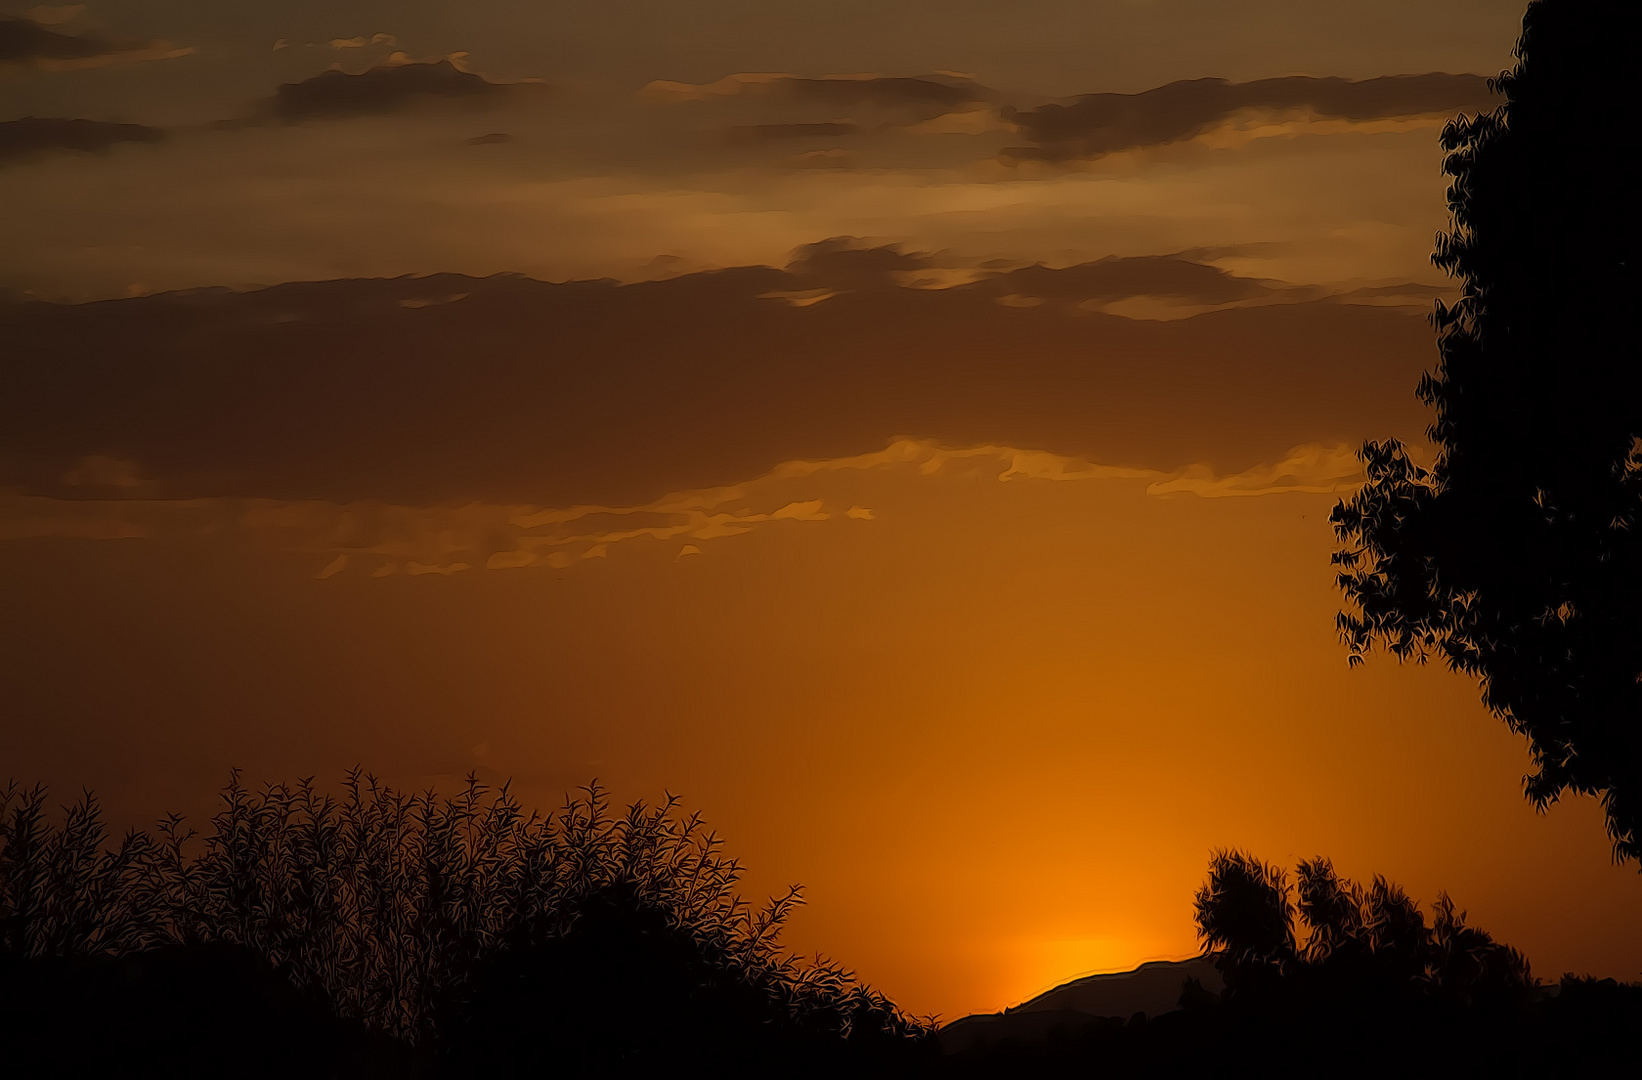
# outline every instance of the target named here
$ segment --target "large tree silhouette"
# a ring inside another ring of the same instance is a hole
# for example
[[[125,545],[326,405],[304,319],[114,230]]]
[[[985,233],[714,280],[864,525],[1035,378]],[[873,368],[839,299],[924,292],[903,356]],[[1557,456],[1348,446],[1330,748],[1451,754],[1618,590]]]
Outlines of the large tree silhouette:
[[[1629,102],[1640,6],[1632,0],[1535,0],[1527,7],[1514,68],[1496,81],[1507,102],[1492,113],[1455,120],[1443,133],[1453,230],[1439,237],[1434,261],[1461,281],[1461,300],[1436,312],[1440,361],[1418,390],[1437,414],[1429,432],[1438,449],[1434,467],[1422,469],[1396,441],[1365,444],[1367,484],[1334,509],[1339,580],[1350,607],[1338,619],[1355,663],[1378,642],[1402,660],[1441,656],[1452,668],[1478,677],[1486,706],[1529,741],[1535,770],[1526,779],[1526,794],[1541,809],[1567,791],[1600,796],[1618,859],[1642,859],[1642,432],[1642,390],[1635,324],[1637,213]]]

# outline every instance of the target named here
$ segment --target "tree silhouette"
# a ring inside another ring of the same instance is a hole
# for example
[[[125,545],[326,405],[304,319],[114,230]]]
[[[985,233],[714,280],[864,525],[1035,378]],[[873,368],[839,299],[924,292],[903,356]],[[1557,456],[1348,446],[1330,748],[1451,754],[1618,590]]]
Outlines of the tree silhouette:
[[[1216,851],[1211,857],[1208,880],[1195,897],[1198,933],[1219,964],[1232,993],[1273,994],[1283,986],[1302,987],[1310,998],[1440,996],[1468,1004],[1479,997],[1506,997],[1534,986],[1529,967],[1521,954],[1471,926],[1445,893],[1438,896],[1430,927],[1415,901],[1400,886],[1377,874],[1366,888],[1338,876],[1329,859],[1320,857],[1299,863],[1297,905],[1291,898],[1286,872],[1243,851]],[[1304,937],[1297,941],[1296,914]]]
[[[1333,556],[1349,607],[1338,621],[1356,663],[1378,642],[1402,660],[1436,657],[1479,680],[1484,704],[1529,742],[1535,771],[1525,779],[1526,795],[1542,810],[1567,790],[1600,797],[1617,859],[1642,858],[1642,446],[1642,380],[1633,321],[1637,230],[1633,172],[1612,111],[1628,94],[1641,5],[1625,0],[1535,0],[1526,10],[1515,68],[1494,82],[1508,100],[1493,112],[1452,122],[1443,132],[1453,229],[1439,238],[1433,261],[1459,279],[1463,295],[1453,307],[1436,306],[1440,363],[1418,390],[1437,415],[1428,433],[1438,448],[1434,466],[1423,469],[1397,441],[1368,442],[1362,452],[1368,483],[1331,515],[1343,548]]]
[[[1207,948],[1217,954],[1230,993],[1256,992],[1272,984],[1292,961],[1295,954],[1294,914],[1286,872],[1243,851],[1215,851],[1211,857],[1208,882],[1195,895],[1194,906],[1199,936]]]

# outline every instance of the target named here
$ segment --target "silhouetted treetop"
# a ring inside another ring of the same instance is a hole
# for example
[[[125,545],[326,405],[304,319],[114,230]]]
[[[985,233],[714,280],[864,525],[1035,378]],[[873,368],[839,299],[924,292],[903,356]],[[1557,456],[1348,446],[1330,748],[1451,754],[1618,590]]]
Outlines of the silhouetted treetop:
[[[1362,453],[1368,483],[1334,509],[1340,585],[1351,607],[1338,620],[1355,663],[1378,642],[1400,659],[1442,658],[1454,669],[1479,678],[1484,704],[1529,741],[1535,771],[1526,779],[1527,796],[1541,809],[1567,791],[1601,797],[1617,858],[1642,857],[1642,442],[1642,377],[1635,325],[1637,209],[1628,120],[1613,110],[1630,96],[1641,5],[1617,0],[1538,0],[1527,7],[1515,67],[1496,81],[1507,102],[1493,112],[1457,119],[1443,131],[1453,228],[1438,239],[1434,261],[1459,279],[1463,294],[1452,307],[1437,305],[1439,364],[1418,389],[1436,415],[1429,432],[1438,452],[1433,467],[1423,468],[1395,441],[1367,443]]]
[[[1296,904],[1284,871],[1244,852],[1222,850],[1211,857],[1208,880],[1196,896],[1198,935],[1217,960],[1232,994],[1272,995],[1298,987],[1312,996],[1391,999],[1413,996],[1444,998],[1466,1005],[1479,998],[1520,997],[1535,986],[1525,958],[1466,921],[1446,894],[1438,895],[1429,927],[1418,905],[1400,887],[1377,874],[1366,888],[1337,875],[1330,860],[1320,857],[1300,863]]]

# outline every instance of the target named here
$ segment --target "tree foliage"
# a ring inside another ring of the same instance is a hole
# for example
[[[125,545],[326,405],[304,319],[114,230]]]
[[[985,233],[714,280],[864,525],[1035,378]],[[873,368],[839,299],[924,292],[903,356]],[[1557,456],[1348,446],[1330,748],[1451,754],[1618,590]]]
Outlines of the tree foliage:
[[[1343,546],[1334,557],[1348,606],[1338,621],[1355,663],[1378,643],[1403,660],[1435,657],[1479,680],[1484,704],[1529,742],[1534,768],[1525,793],[1541,809],[1567,791],[1600,797],[1618,859],[1642,859],[1642,384],[1635,324],[1637,213],[1629,141],[1618,124],[1630,88],[1641,6],[1627,0],[1536,0],[1528,6],[1513,68],[1494,82],[1507,101],[1491,113],[1454,120],[1443,133],[1453,227],[1438,239],[1434,262],[1458,278],[1463,293],[1453,306],[1437,305],[1439,364],[1418,389],[1436,417],[1429,431],[1438,455],[1426,469],[1398,441],[1370,442],[1361,451],[1368,483],[1331,516]]]
[[[1521,954],[1469,924],[1446,894],[1438,895],[1429,926],[1417,903],[1400,887],[1377,874],[1366,887],[1338,876],[1328,858],[1303,861],[1297,868],[1297,889],[1291,889],[1286,872],[1242,851],[1221,851],[1211,857],[1208,882],[1198,891],[1195,908],[1199,937],[1217,959],[1232,994],[1274,995],[1297,988],[1309,997],[1334,998],[1349,996],[1387,1000],[1410,996],[1449,999],[1466,1005],[1478,998],[1520,997],[1535,986],[1528,963]]]

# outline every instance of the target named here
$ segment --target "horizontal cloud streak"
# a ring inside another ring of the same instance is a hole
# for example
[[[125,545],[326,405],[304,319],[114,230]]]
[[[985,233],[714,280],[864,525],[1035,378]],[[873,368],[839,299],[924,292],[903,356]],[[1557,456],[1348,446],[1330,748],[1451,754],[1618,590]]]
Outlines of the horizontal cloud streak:
[[[1241,112],[1301,113],[1324,119],[1359,122],[1420,116],[1434,116],[1492,107],[1499,102],[1483,76],[1438,74],[1391,76],[1361,81],[1300,76],[1236,83],[1210,78],[1175,82],[1136,94],[1084,94],[1068,104],[1050,104],[1031,110],[1004,109],[1004,115],[1032,145],[1003,150],[1004,161],[1062,162],[1095,158],[1121,151],[1168,144],[1198,136]]]
[[[68,70],[147,60],[170,59],[190,54],[194,50],[158,40],[130,41],[107,38],[94,34],[55,30],[32,19],[0,16],[0,65],[30,66],[48,70]]]
[[[1008,445],[1139,467],[1170,469],[1195,460],[1235,472],[1300,442],[1352,442],[1380,429],[1416,437],[1423,421],[1409,387],[1425,365],[1430,334],[1420,310],[1313,302],[1241,307],[1249,295],[1284,298],[1282,290],[1172,257],[1053,271],[1034,266],[951,289],[902,287],[896,280],[924,274],[932,257],[831,241],[802,250],[791,271],[751,267],[634,285],[456,277],[294,284],[255,292],[205,291],[81,305],[0,305],[0,332],[12,347],[7,394],[0,398],[0,481],[36,495],[97,496],[81,464],[90,457],[135,463],[130,475],[152,478],[147,497],[230,496],[293,499],[632,505],[799,459],[836,459],[902,434],[953,445]],[[1225,309],[1171,322],[1139,321],[1089,310],[1116,295],[1132,270],[1131,293],[1171,290],[1189,299],[1231,300]],[[1028,291],[1053,298],[1029,307],[1000,302]]]
[[[24,117],[16,120],[0,121],[0,163],[28,157],[43,152],[58,149],[85,152],[99,152],[121,143],[154,143],[162,141],[166,134],[163,130],[136,124],[112,123],[82,119]]]
[[[281,121],[332,119],[393,114],[436,103],[492,104],[516,94],[524,86],[538,87],[542,84],[496,83],[459,65],[460,54],[451,58],[422,62],[398,59],[354,75],[333,68],[303,81],[281,85],[265,108],[266,114]]]
[[[148,540],[231,537],[273,549],[313,556],[316,576],[328,578],[344,572],[391,574],[454,573],[469,569],[565,568],[584,560],[606,558],[614,547],[639,545],[675,553],[715,541],[793,525],[877,521],[886,508],[862,508],[848,488],[821,490],[820,480],[853,474],[892,473],[913,479],[962,474],[1004,482],[1143,483],[1149,496],[1188,494],[1208,498],[1346,492],[1361,482],[1355,454],[1345,446],[1298,446],[1278,462],[1226,476],[1203,464],[1170,471],[1104,464],[1077,457],[999,445],[950,447],[928,440],[900,438],[879,451],[831,459],[790,461],[742,483],[674,492],[643,504],[555,507],[477,502],[447,507],[408,506],[373,500],[345,503],[316,500],[234,499],[70,499],[0,494],[0,540]]]
[[[969,104],[992,100],[997,93],[965,76],[898,77],[882,75],[830,76],[812,79],[787,74],[733,74],[708,85],[661,81],[650,82],[640,93],[643,99],[664,103],[707,102],[737,97],[785,98],[791,101],[843,108],[867,106],[879,108],[908,108],[928,119]]]

